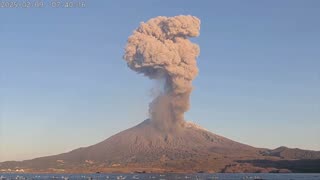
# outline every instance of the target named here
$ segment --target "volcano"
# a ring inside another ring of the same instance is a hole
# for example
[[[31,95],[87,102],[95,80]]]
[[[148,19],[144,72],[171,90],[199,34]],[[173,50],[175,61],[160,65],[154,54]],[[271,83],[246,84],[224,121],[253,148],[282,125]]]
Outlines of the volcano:
[[[195,124],[185,121],[184,114],[190,107],[190,95],[193,89],[192,81],[198,74],[197,63],[196,59],[200,52],[199,46],[191,42],[188,38],[197,37],[200,33],[200,19],[191,15],[168,17],[159,16],[141,24],[128,39],[127,45],[125,49],[124,58],[129,68],[154,80],[163,82],[160,90],[149,106],[149,118],[136,126],[112,136],[104,141],[89,147],[77,149],[67,153],[18,162],[0,162],[0,171],[49,172],[153,172],[285,172],[320,172],[320,152],[280,147],[273,150],[261,148],[257,148],[230,140],[221,136],[214,134]]]
[[[262,148],[257,148],[230,140],[221,136],[212,133],[191,122],[187,122],[177,131],[164,131],[157,128],[151,120],[147,119],[136,126],[116,134],[105,140],[97,144],[88,147],[76,149],[70,152],[57,155],[38,158],[19,162],[11,161],[0,163],[0,171],[46,172],[113,172],[215,172],[320,172],[320,152],[281,147],[273,150]]]

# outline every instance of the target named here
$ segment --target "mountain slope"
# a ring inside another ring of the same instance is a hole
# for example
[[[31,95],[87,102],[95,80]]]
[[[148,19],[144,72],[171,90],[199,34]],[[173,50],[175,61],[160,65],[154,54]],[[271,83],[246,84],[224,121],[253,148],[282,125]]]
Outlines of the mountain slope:
[[[117,134],[97,144],[84,148],[80,148],[67,153],[18,162],[8,162],[0,163],[0,169],[23,169],[30,172],[38,171],[51,172],[58,172],[62,171],[73,172],[87,172],[104,171],[108,172],[121,171],[125,172],[140,171],[144,171],[153,172],[157,171],[192,172],[204,171],[213,172],[227,171],[226,167],[233,163],[239,164],[240,161],[260,159],[265,159],[278,160],[286,158],[309,158],[314,159],[319,158],[320,152],[314,152],[309,155],[309,151],[300,150],[296,153],[291,152],[296,150],[284,149],[279,149],[271,150],[255,148],[244,144],[239,143],[212,133],[192,123],[185,123],[183,127],[167,131],[159,130],[150,120],[146,120],[138,125]],[[252,169],[251,164],[244,169]]]

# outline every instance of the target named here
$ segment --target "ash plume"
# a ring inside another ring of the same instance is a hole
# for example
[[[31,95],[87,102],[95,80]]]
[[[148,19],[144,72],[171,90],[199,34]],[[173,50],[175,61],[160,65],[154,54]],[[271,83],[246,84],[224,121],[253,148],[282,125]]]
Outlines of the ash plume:
[[[165,17],[161,16],[151,19],[145,23],[143,21],[128,39],[125,51],[124,58],[131,69],[152,79],[159,80],[163,80],[163,90],[159,94],[150,104],[149,110],[150,114],[151,122],[155,123],[158,127],[166,129],[173,127],[175,125],[184,125],[184,114],[189,108],[189,100],[192,89],[192,81],[198,74],[196,59],[199,54],[200,49],[197,45],[188,40],[189,37],[195,37],[199,35],[200,27],[200,20],[196,17],[190,15],[186,16]]]

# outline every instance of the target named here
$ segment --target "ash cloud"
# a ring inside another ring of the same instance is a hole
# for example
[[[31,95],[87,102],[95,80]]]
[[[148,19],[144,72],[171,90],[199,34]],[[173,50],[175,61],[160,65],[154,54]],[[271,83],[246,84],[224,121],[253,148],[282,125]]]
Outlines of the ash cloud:
[[[125,51],[124,58],[131,69],[148,77],[155,80],[161,80],[163,82],[163,90],[150,104],[149,110],[151,122],[164,129],[170,128],[176,125],[184,125],[184,113],[189,109],[190,105],[189,100],[192,89],[192,80],[197,76],[198,72],[196,59],[200,51],[199,47],[187,39],[190,37],[195,37],[199,35],[200,27],[200,21],[197,17],[180,15],[173,17],[165,17],[161,16],[153,18],[139,26],[128,39]]]

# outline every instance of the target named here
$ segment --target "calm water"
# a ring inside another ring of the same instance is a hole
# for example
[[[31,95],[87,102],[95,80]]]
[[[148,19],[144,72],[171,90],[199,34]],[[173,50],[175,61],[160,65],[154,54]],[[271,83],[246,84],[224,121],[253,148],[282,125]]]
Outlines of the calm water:
[[[149,179],[160,179],[165,180],[184,179],[188,179],[192,180],[194,179],[203,180],[201,179],[208,180],[212,179],[225,180],[242,180],[246,179],[257,180],[313,180],[320,180],[320,174],[264,174],[262,173],[258,174],[250,173],[228,174],[219,174],[221,173],[213,174],[0,174],[0,180],[16,179],[25,180],[51,179],[62,180],[101,180],[112,179],[116,180],[125,179],[138,179],[142,180]]]

